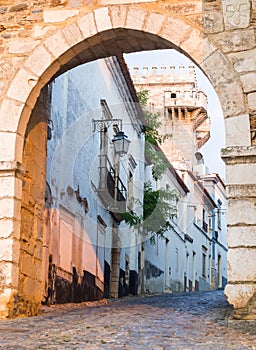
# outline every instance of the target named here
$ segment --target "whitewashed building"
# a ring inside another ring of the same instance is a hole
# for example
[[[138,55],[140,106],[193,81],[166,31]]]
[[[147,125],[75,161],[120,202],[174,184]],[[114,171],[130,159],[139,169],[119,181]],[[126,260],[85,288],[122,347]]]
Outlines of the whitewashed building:
[[[224,224],[221,229],[214,220],[220,204],[224,203],[225,191],[223,182],[219,182],[220,187],[215,190],[215,180],[204,174],[198,161],[200,147],[209,139],[209,122],[206,110],[207,105],[205,93],[196,91],[194,70],[190,68],[188,83],[183,75],[183,92],[179,81],[179,91],[171,92],[169,86],[162,106],[159,101],[163,101],[159,86],[161,79],[156,75],[142,79],[150,79],[154,94],[150,95],[149,106],[153,112],[161,112],[162,132],[174,134],[161,147],[170,165],[165,174],[156,182],[152,176],[152,166],[145,159],[144,119],[133,84],[125,63],[122,57],[111,57],[80,66],[54,79],[49,86],[51,97],[50,118],[48,122],[47,167],[47,181],[43,260],[44,264],[42,289],[44,302],[49,303],[77,302],[112,297],[169,291],[189,291],[223,287],[226,280],[226,246]],[[145,236],[135,227],[125,224],[121,212],[132,211],[141,217],[143,209],[138,203],[143,203],[144,182],[152,182],[153,189],[168,189],[178,194],[175,204],[177,216],[170,220],[172,228],[165,233],[163,238],[157,238],[153,246],[150,242],[150,236]],[[120,155],[115,149],[115,139],[127,140],[128,151]],[[170,79],[176,83],[176,77]]]
[[[212,212],[211,216],[209,216],[209,230],[212,234],[212,282],[211,281],[212,288],[224,288],[227,283],[227,235],[226,212],[226,189],[225,185],[223,181],[218,174],[208,174],[200,176],[201,181],[203,185],[207,190],[215,202],[217,206]]]
[[[213,288],[223,288],[227,280],[227,256],[226,225],[224,219],[220,228],[217,223],[216,213],[225,213],[221,210],[225,207],[225,185],[218,175],[214,174],[207,175],[207,168],[204,164],[200,149],[210,139],[210,123],[207,111],[207,96],[198,88],[195,68],[191,65],[187,70],[183,65],[177,69],[171,65],[169,72],[164,65],[160,70],[153,66],[151,72],[146,66],[140,74],[138,67],[134,67],[133,81],[137,91],[148,90],[148,100],[147,107],[150,112],[159,114],[161,123],[161,133],[173,135],[160,146],[173,168],[172,172],[168,171],[156,185],[165,188],[167,184],[180,196],[177,202],[177,218],[172,221],[173,229],[165,233],[165,239],[157,240],[156,246],[150,246],[146,241],[145,256],[146,271],[145,282],[146,289],[149,293],[162,292],[166,290],[181,291],[207,290]],[[183,192],[176,183],[177,175],[180,181]]]
[[[144,136],[142,132],[142,116],[137,97],[125,64],[121,56],[100,60],[80,66],[58,77],[51,82],[51,109],[48,132],[46,214],[44,240],[44,268],[43,289],[44,301],[48,303],[76,302],[100,299],[104,297],[116,297],[130,294],[137,294],[140,287],[141,275],[141,236],[121,221],[120,212],[126,211],[130,196],[134,196],[142,201],[143,197],[144,159]],[[126,138],[130,140],[126,143],[129,147],[128,152],[120,155],[115,149],[114,139]]]

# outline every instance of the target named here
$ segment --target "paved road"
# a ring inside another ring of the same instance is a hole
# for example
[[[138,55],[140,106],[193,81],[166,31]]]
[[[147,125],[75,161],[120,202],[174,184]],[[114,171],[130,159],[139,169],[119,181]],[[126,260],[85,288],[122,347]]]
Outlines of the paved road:
[[[226,301],[222,291],[213,291],[209,292],[202,292],[160,295],[134,298],[128,298],[111,302],[107,304],[102,303],[76,306],[58,306],[45,309],[41,316],[7,321],[0,321],[0,349],[31,349],[88,349],[92,350],[101,349],[148,349],[156,350],[181,349],[226,349],[252,349],[256,350],[256,321],[250,321],[228,322],[228,317],[231,313],[231,309]]]

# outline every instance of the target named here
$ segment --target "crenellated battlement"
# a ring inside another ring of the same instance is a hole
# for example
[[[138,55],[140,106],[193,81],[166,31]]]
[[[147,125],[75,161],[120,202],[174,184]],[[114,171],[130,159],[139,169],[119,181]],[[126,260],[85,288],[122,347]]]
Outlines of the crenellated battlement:
[[[207,107],[207,97],[205,93],[198,88],[197,76],[196,75],[195,66],[191,65],[187,67],[181,65],[177,67],[173,65],[167,68],[164,64],[160,67],[152,66],[150,70],[149,67],[145,66],[141,69],[138,67],[134,67],[132,77],[135,86],[140,89],[148,89],[150,86],[150,90],[155,89],[162,91],[161,93],[164,98],[164,103],[166,107],[177,106],[188,106],[203,107],[206,111]]]
[[[163,132],[172,134],[172,139],[165,142],[161,146],[170,161],[178,161],[181,159],[190,159],[192,167],[194,154],[207,142],[210,136],[210,121],[207,112],[207,97],[205,93],[198,88],[195,66],[191,65],[187,67],[180,65],[179,67],[171,66],[168,69],[164,64],[160,67],[154,66],[150,69],[145,65],[141,70],[134,66],[132,78],[135,86],[137,90],[148,90],[147,108],[151,111],[160,115],[162,119],[162,124]]]
[[[197,86],[197,81],[195,69],[195,65],[191,65],[186,68],[183,64],[178,67],[173,65],[169,67],[162,65],[161,67],[153,66],[150,68],[145,65],[141,71],[139,67],[135,66],[133,69],[132,79],[137,83],[141,82],[155,83],[160,81],[167,84],[180,82],[185,83],[191,83]]]

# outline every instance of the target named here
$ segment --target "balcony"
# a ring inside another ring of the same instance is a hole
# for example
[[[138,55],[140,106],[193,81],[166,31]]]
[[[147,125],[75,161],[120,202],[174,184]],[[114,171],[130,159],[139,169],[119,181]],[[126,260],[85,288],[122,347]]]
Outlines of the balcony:
[[[111,163],[106,155],[99,155],[99,171],[100,175],[99,186],[97,192],[102,202],[105,207],[112,215],[118,222],[122,221],[122,217],[121,213],[126,211],[127,194],[127,190],[120,178],[120,177],[116,175],[116,172]]]

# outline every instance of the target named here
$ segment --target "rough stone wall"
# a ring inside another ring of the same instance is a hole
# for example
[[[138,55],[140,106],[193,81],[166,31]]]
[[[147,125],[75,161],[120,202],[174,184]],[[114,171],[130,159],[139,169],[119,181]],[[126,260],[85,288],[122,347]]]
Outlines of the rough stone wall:
[[[202,66],[211,71],[211,78],[217,93],[220,98],[225,118],[226,132],[226,142],[227,148],[222,151],[222,157],[226,163],[227,201],[228,206],[227,210],[228,240],[229,249],[228,256],[228,284],[225,290],[228,299],[235,309],[234,316],[238,318],[256,319],[255,304],[255,294],[256,268],[254,263],[256,256],[255,233],[256,229],[255,216],[255,198],[256,188],[255,179],[256,167],[255,128],[255,110],[256,106],[255,93],[256,62],[255,37],[255,14],[256,6],[255,1],[238,0],[234,1],[225,0],[221,1],[204,2],[204,29],[207,36],[221,50],[212,61],[216,70],[207,63]],[[232,103],[224,98],[232,93],[236,102]],[[216,67],[221,67],[223,76],[218,76]],[[234,73],[232,73],[232,67],[234,67]]]
[[[23,163],[25,170],[22,189],[21,217],[20,240],[19,278],[18,287],[18,295],[15,301],[15,308],[13,316],[22,315],[26,316],[38,314],[41,303],[42,261],[43,229],[44,221],[45,199],[46,167],[47,127],[48,113],[46,101],[48,100],[47,88],[43,90],[31,116],[26,132],[25,138]]]
[[[247,311],[256,319],[255,308],[250,306],[254,304],[256,269],[252,262],[256,260],[255,225],[256,209],[255,203],[256,183],[255,179],[256,167],[256,149],[255,128],[256,100],[255,96],[256,84],[256,48],[255,35],[256,5],[254,0],[207,0],[201,1],[147,0],[81,0],[37,2],[19,2],[3,0],[0,7],[0,118],[1,182],[6,184],[0,188],[1,192],[0,209],[1,245],[3,253],[1,257],[1,302],[0,313],[4,318],[12,307],[11,301],[17,290],[17,281],[19,256],[14,252],[19,251],[21,186],[20,173],[22,171],[24,134],[40,91],[53,76],[75,66],[80,63],[123,52],[133,52],[147,49],[176,48],[190,56],[208,75],[220,99],[225,119],[227,148],[222,152],[227,165],[228,216],[229,238],[229,283],[226,289],[228,300],[238,309],[247,308],[237,317],[244,317]]]

